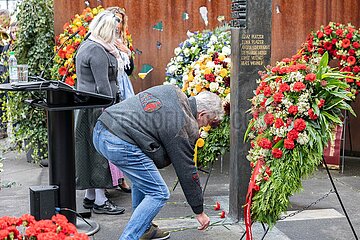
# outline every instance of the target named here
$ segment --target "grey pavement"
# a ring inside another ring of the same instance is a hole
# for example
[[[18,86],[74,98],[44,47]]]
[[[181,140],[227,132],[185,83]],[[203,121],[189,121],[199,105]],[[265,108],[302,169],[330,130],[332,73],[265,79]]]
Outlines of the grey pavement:
[[[171,240],[197,239],[201,240],[224,239],[230,240],[235,239],[240,239],[244,232],[244,223],[236,223],[230,218],[221,219],[218,212],[212,209],[216,201],[220,202],[223,209],[227,212],[228,208],[229,183],[228,164],[227,159],[223,163],[223,171],[221,171],[220,161],[216,162],[205,192],[205,204],[206,211],[210,217],[213,225],[207,230],[201,232],[195,229],[198,225],[190,208],[186,203],[180,185],[171,194],[171,198],[158,215],[154,221],[162,228],[171,231]],[[329,196],[307,210],[278,222],[269,232],[264,239],[286,240],[284,239],[301,240],[320,239],[318,240],[337,239],[342,240],[355,239],[335,194],[331,192]],[[2,187],[0,191],[0,216],[20,216],[26,213],[30,213],[29,198],[29,186],[48,185],[48,168],[44,168],[26,161],[25,153],[19,153],[12,151],[6,151],[2,153],[4,170],[0,175]],[[332,169],[331,173],[356,232],[360,237],[360,159],[352,158],[346,158],[344,174]],[[131,214],[131,195],[121,191],[113,189],[109,190],[111,199],[117,204],[126,208],[125,214],[115,216],[92,214],[91,219],[100,225],[100,230],[90,239],[105,240],[114,240],[118,239]],[[320,198],[330,191],[332,187],[325,170],[320,167],[314,175],[303,181],[304,190],[291,197],[291,206],[285,215],[303,208]],[[160,171],[171,190],[176,177],[171,166]],[[261,239],[263,232],[261,224],[255,223],[253,227],[254,239]],[[77,191],[77,203],[81,205],[84,191]],[[8,140],[0,140],[1,149],[7,149],[9,145]],[[201,172],[201,180],[204,184],[207,175]]]

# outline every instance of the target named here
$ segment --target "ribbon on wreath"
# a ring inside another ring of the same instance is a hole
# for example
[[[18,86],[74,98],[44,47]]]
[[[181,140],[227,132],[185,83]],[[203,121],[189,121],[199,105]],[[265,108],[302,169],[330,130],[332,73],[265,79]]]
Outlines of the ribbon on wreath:
[[[259,190],[259,186],[257,185],[256,184],[256,180],[261,173],[260,169],[264,166],[265,162],[262,160],[258,160],[252,174],[249,184],[248,191],[246,197],[246,203],[244,207],[244,215],[246,230],[246,240],[253,240],[252,236],[251,219],[251,208],[253,192]]]

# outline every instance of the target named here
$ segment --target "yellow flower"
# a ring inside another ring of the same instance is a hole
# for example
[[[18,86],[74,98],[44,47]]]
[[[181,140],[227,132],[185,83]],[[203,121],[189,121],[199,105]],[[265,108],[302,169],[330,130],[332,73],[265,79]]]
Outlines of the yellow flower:
[[[202,90],[202,85],[201,87],[198,83],[195,87],[196,90],[199,94]]]
[[[226,95],[230,93],[230,88],[226,88],[224,92]]]
[[[225,55],[221,54],[220,54],[218,58],[218,59],[222,61],[227,57]]]
[[[203,130],[207,132],[211,129],[211,126],[209,125],[205,126],[207,127],[203,127]]]
[[[92,13],[95,15],[97,15],[99,11],[99,9],[95,8],[93,10],[92,8]]]
[[[222,77],[223,77],[227,76],[228,72],[224,67],[222,70],[221,68],[220,75]]]
[[[188,75],[188,81],[193,81],[194,77],[192,73],[192,70]]]
[[[78,27],[83,25],[81,19],[75,19],[73,22],[74,25],[78,26]]]
[[[199,138],[196,143],[198,144],[196,145],[200,148],[203,147],[205,142],[204,139],[200,138]]]
[[[210,74],[211,73],[211,69],[210,68],[206,68],[204,72],[204,74]]]

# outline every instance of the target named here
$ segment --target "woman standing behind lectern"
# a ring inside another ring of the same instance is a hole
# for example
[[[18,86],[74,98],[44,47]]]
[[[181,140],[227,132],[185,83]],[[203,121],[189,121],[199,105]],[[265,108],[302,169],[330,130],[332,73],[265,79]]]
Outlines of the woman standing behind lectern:
[[[77,90],[79,90],[101,94],[117,98],[118,92],[117,77],[119,53],[114,44],[116,37],[116,32],[121,20],[114,14],[109,11],[103,11],[96,16],[92,21],[89,27],[91,34],[89,38],[81,44],[77,53],[76,58]],[[96,109],[83,109],[78,111],[75,117],[75,148],[76,170],[76,183],[77,189],[86,189],[86,193],[83,202],[84,208],[92,208],[94,213],[115,215],[123,213],[125,209],[117,206],[105,197],[105,188],[112,188],[112,182],[108,161],[96,152],[93,146],[92,139],[92,132],[97,119],[103,110],[98,108]]]

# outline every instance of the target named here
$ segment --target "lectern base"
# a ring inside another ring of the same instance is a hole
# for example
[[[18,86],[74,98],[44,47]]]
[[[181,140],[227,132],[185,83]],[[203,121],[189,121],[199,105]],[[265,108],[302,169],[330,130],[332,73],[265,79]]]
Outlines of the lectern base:
[[[78,232],[80,233],[84,233],[89,236],[91,236],[95,234],[99,231],[100,227],[100,225],[96,222],[92,220],[88,219],[85,220],[90,224],[87,224],[83,219],[79,218],[77,218],[76,221],[76,227]]]

